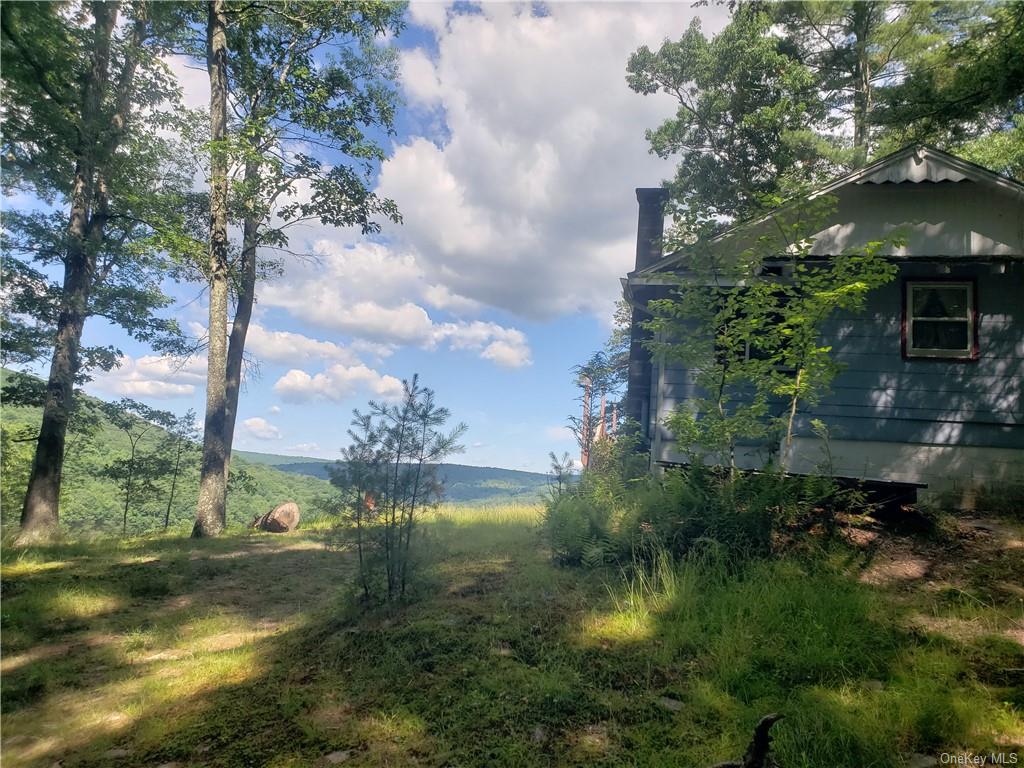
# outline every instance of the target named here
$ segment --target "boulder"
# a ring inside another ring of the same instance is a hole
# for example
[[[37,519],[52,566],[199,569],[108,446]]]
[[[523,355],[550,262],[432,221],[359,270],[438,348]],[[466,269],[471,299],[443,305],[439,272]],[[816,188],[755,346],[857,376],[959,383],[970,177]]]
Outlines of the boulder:
[[[300,511],[298,505],[294,502],[289,501],[279,505],[269,512],[263,515],[254,517],[250,527],[256,529],[274,533],[286,533],[296,529],[300,520]]]

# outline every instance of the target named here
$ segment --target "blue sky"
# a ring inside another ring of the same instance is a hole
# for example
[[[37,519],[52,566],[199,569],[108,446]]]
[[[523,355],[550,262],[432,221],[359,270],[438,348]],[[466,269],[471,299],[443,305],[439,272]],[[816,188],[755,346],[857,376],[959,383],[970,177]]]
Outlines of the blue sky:
[[[400,48],[403,102],[387,161],[376,178],[377,192],[396,200],[405,220],[371,240],[349,231],[314,226],[292,233],[292,246],[317,254],[316,261],[286,261],[283,275],[259,286],[254,324],[247,347],[259,368],[248,376],[240,404],[235,445],[241,449],[334,459],[345,444],[352,409],[395,392],[399,380],[417,374],[468,428],[461,463],[545,471],[548,451],[575,450],[564,421],[577,405],[570,370],[605,342],[621,276],[632,267],[636,216],[635,186],[654,186],[672,173],[672,163],[649,155],[644,133],[672,113],[672,99],[634,95],[625,84],[625,64],[632,50],[680,35],[696,12],[713,32],[725,22],[724,8],[692,10],[688,4],[560,3],[537,5],[413,3],[405,32],[387,43]],[[86,389],[101,397],[129,396],[172,411],[203,410],[205,359],[173,364],[93,318],[86,328],[86,343],[116,343],[126,354],[119,369],[95,377]],[[199,333],[207,322],[202,286],[175,285],[173,314]],[[171,59],[188,103],[199,107],[209,97],[205,71]]]

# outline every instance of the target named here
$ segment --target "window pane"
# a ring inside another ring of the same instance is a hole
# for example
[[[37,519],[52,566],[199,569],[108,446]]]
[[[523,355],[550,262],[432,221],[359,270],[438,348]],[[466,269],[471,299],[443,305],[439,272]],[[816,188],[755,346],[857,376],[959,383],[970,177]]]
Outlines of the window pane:
[[[970,351],[968,339],[968,323],[915,320],[913,324],[912,335],[913,349],[965,351]]]
[[[912,288],[912,316],[917,317],[954,318],[967,318],[968,304],[968,289],[964,287],[921,286]]]

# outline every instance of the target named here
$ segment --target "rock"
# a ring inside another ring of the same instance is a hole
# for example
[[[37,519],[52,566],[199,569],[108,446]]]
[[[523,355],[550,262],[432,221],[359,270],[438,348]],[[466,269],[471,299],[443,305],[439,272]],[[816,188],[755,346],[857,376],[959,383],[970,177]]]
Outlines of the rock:
[[[682,702],[676,699],[664,696],[657,699],[657,704],[664,709],[675,712],[681,711],[684,706]]]
[[[112,748],[114,749],[107,750],[104,754],[105,757],[110,758],[122,758],[130,756],[131,753],[130,750],[123,748]]]
[[[546,743],[548,738],[546,729],[541,726],[537,726],[533,731],[531,735],[531,741],[536,744],[542,744]]]
[[[286,533],[296,529],[300,520],[300,511],[298,506],[295,502],[289,501],[278,505],[271,511],[261,516],[255,516],[249,528],[275,533]]]
[[[884,690],[885,684],[881,680],[871,679],[863,682],[863,687],[870,691],[876,692]]]
[[[934,766],[938,765],[937,758],[919,753],[914,753],[909,758],[907,764],[907,768],[931,768]]]
[[[333,765],[342,763],[348,760],[351,756],[351,750],[340,750],[328,754],[324,757],[328,764]]]

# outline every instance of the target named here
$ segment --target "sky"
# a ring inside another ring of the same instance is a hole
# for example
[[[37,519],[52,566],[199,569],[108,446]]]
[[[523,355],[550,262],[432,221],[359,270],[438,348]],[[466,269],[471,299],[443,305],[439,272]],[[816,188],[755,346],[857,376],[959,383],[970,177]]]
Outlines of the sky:
[[[285,260],[283,274],[260,284],[247,350],[259,368],[248,373],[240,401],[235,440],[237,449],[338,459],[354,409],[400,392],[401,380],[416,374],[468,429],[457,463],[546,471],[549,451],[577,451],[565,419],[578,408],[570,369],[601,347],[608,335],[620,278],[633,267],[637,209],[634,188],[654,186],[672,175],[674,162],[650,155],[644,133],[674,113],[671,97],[635,95],[625,84],[625,66],[631,51],[682,35],[694,15],[701,15],[705,32],[717,32],[728,20],[724,7],[693,9],[690,3],[413,4],[408,9],[406,30],[384,42],[400,49],[402,105],[387,147],[389,158],[375,175],[376,193],[396,200],[404,220],[372,238],[329,227],[307,227],[292,233],[292,248],[316,254],[317,259]],[[86,324],[85,344],[114,343],[126,353],[119,368],[95,375],[86,390],[103,398],[128,396],[165,410],[204,412],[205,359],[170,362],[95,319]],[[207,309],[201,285],[168,285],[176,304],[169,310],[191,332],[204,333]],[[204,106],[209,94],[205,69],[177,57],[168,62],[179,78],[187,105]]]

